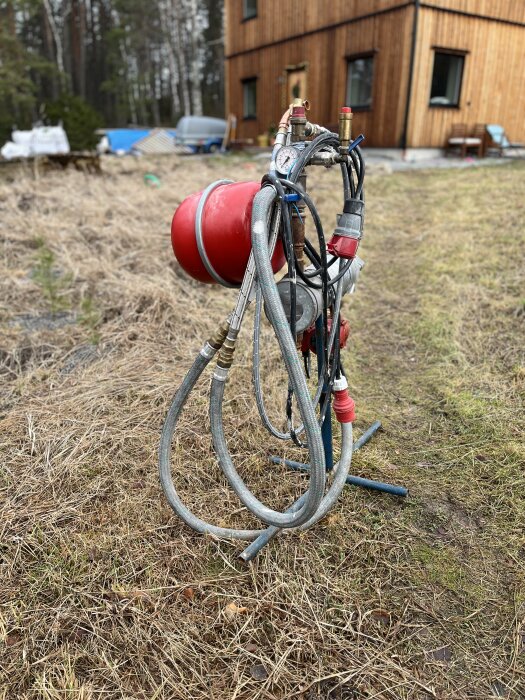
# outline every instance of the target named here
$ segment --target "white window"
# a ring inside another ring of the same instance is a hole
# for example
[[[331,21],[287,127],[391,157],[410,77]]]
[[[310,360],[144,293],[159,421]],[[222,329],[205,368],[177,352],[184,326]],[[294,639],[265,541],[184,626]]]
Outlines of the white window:
[[[346,103],[354,109],[370,109],[372,105],[373,62],[373,56],[365,56],[348,59]]]
[[[243,117],[246,119],[251,119],[256,118],[257,106],[257,78],[250,78],[242,81],[243,83]]]
[[[243,0],[243,19],[245,20],[253,18],[257,16],[257,0]]]
[[[430,100],[430,105],[434,106],[455,107],[459,106],[460,95],[464,62],[464,55],[435,51]]]

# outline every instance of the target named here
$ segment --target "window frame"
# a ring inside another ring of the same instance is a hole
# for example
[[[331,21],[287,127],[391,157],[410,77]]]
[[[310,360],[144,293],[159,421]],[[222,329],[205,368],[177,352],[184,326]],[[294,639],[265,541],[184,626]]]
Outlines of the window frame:
[[[461,103],[463,82],[466,62],[466,58],[469,52],[465,50],[452,49],[438,46],[433,46],[432,49],[434,54],[433,59],[428,102],[428,107],[434,109],[461,109]],[[437,54],[442,55],[451,56],[462,59],[458,86],[457,91],[457,98],[455,102],[447,104],[432,103],[432,86],[434,79],[434,74],[436,58]]]
[[[258,76],[250,76],[245,78],[241,79],[242,90],[243,96],[243,120],[257,120],[257,86]],[[246,86],[251,82],[255,87],[255,114],[245,114],[245,92]]]
[[[377,48],[369,51],[345,56],[346,64],[346,72],[345,103],[351,107],[353,112],[365,112],[372,111],[374,102],[373,94],[375,71],[375,56],[377,52]],[[350,98],[349,81],[350,64],[361,59],[372,59],[372,79],[370,91],[370,104],[366,105],[357,105],[351,104]]]
[[[257,18],[258,14],[258,0],[255,0],[255,9],[253,14],[247,14],[248,10],[248,0],[243,0],[242,5],[242,22],[250,21],[251,20]]]

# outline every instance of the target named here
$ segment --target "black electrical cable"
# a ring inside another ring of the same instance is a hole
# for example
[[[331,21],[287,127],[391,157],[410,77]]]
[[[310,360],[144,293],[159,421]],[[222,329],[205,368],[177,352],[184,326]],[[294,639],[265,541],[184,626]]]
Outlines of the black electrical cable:
[[[329,305],[329,288],[335,286],[348,271],[353,260],[349,259],[342,265],[340,259],[334,256],[328,261],[326,245],[322,224],[317,210],[309,195],[297,183],[301,173],[313,155],[327,146],[339,146],[338,135],[331,133],[323,133],[307,145],[300,153],[288,178],[278,178],[275,173],[269,173],[267,177],[276,189],[279,196],[282,218],[282,227],[283,247],[288,267],[288,276],[290,280],[290,314],[289,321],[292,334],[296,338],[296,310],[297,306],[296,287],[297,276],[310,287],[322,290],[322,331],[319,345],[322,349],[322,357],[317,357],[317,362],[321,364],[318,380],[318,387],[323,386],[325,394],[331,392],[334,380],[344,374],[340,358],[341,328],[340,306],[335,316],[335,305]],[[319,247],[319,252],[305,236],[305,252],[314,269],[304,270],[298,265],[294,250],[291,220],[291,206],[286,197],[289,192],[296,194],[303,200],[311,215],[315,226]],[[341,164],[345,202],[349,197],[363,199],[364,163],[360,149],[357,147],[349,152],[349,159]],[[296,445],[304,447],[293,428],[293,418],[292,411],[293,391],[289,385],[286,404],[286,415],[290,436]],[[328,315],[330,309],[331,323],[337,323],[330,357],[328,349],[330,333],[328,326]],[[325,399],[320,407],[320,425],[324,421],[330,402]],[[330,278],[328,269],[339,259],[340,268],[337,274]],[[320,284],[314,281],[314,277],[320,277]]]

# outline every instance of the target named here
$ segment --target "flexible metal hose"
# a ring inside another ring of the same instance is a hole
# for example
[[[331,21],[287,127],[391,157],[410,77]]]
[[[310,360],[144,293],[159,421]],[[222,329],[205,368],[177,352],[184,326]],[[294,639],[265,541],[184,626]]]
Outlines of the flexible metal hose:
[[[175,395],[168,411],[162,431],[159,452],[159,472],[161,484],[170,506],[185,523],[195,530],[204,534],[211,534],[221,538],[232,539],[253,540],[263,531],[233,529],[215,526],[204,521],[190,511],[182,502],[173,483],[170,464],[172,438],[180,415],[190,393],[199,379],[202,373],[217,351],[207,343],[199,353]]]
[[[224,370],[215,372],[211,387],[210,414],[211,429],[214,446],[222,469],[232,488],[249,510],[265,523],[282,528],[297,527],[311,518],[317,510],[323,497],[326,476],[324,451],[321,433],[296,348],[280,298],[274,277],[268,250],[268,223],[277,196],[273,187],[263,187],[254,198],[252,213],[252,248],[258,280],[266,306],[268,317],[274,329],[295,395],[308,439],[310,458],[310,480],[306,500],[298,511],[285,513],[273,510],[261,503],[249,490],[236,470],[229,453],[222,426],[222,402],[227,374]]]
[[[254,198],[252,210],[252,251],[236,305],[230,317],[228,327],[204,345],[184,379],[169,408],[162,431],[159,454],[159,468],[161,484],[171,507],[187,525],[199,532],[229,539],[255,540],[263,534],[272,537],[283,529],[292,530],[309,528],[325,516],[335,503],[345,484],[352,458],[352,423],[342,422],[342,444],[340,461],[331,473],[332,483],[325,495],[327,473],[321,427],[328,401],[318,420],[316,410],[322,392],[331,388],[335,375],[339,376],[339,318],[343,288],[344,263],[340,260],[340,272],[330,280],[322,227],[316,211],[307,195],[302,194],[315,219],[321,253],[311,252],[322,274],[325,314],[323,355],[318,387],[312,400],[297,350],[293,330],[285,313],[274,277],[271,260],[281,217],[287,225],[288,210],[281,205],[284,195],[283,184],[293,192],[299,191],[295,182],[303,168],[318,150],[335,145],[337,137],[330,133],[322,133],[300,153],[289,181],[276,178],[271,171],[269,179],[272,185],[263,187]],[[283,513],[262,504],[248,488],[236,469],[230,454],[224,432],[222,409],[226,383],[236,341],[255,283],[257,291],[254,336],[254,382],[257,405],[264,425],[273,435],[281,439],[289,439],[304,431],[309,454],[310,478],[308,490]],[[199,518],[186,507],[179,496],[173,482],[170,463],[173,435],[187,399],[208,364],[222,347],[211,385],[209,415],[214,448],[224,475],[242,503],[268,527],[261,529],[240,529],[215,526]],[[260,326],[263,300],[268,318],[276,336],[289,379],[289,390],[295,396],[302,423],[296,432],[290,420],[287,434],[276,430],[267,416],[262,395],[259,364]],[[345,168],[343,174],[343,187],[346,199],[349,192],[362,197],[361,189],[364,170],[360,152],[351,158],[360,181],[356,187]],[[333,285],[336,294],[332,298],[332,331],[327,334],[328,285]],[[316,283],[305,276],[305,281],[314,287]],[[332,368],[328,365],[334,349]]]
[[[162,488],[170,505],[175,512],[189,527],[203,534],[210,534],[219,538],[250,541],[254,540],[267,529],[249,530],[220,527],[206,522],[191,512],[184,504],[178,494],[173,482],[170,463],[172,438],[179,418],[190,393],[216,352],[209,344],[205,344],[185,377],[170,406],[162,430],[159,453],[159,471]],[[343,488],[350,468],[352,455],[352,423],[343,423],[342,428],[342,445],[340,462],[334,466],[335,477],[330,488],[313,517],[298,529],[305,530],[327,514],[337,500]],[[298,510],[304,503],[308,494],[303,494],[292,506],[290,510]],[[271,538],[281,530],[277,527],[271,527]]]
[[[288,512],[282,513],[272,510],[260,502],[248,489],[233,465],[225,440],[222,422],[222,403],[227,372],[216,370],[212,384],[210,407],[211,426],[214,445],[221,466],[232,487],[249,510],[267,524],[275,528],[275,534],[281,529],[310,527],[327,513],[336,501],[343,487],[351,464],[352,448],[352,427],[350,423],[343,424],[341,461],[335,472],[335,478],[327,493],[323,498],[326,477],[324,455],[320,430],[296,350],[273,276],[268,247],[268,223],[275,198],[275,191],[271,188],[263,188],[254,201],[252,220],[252,230],[254,257],[260,286],[268,311],[268,315],[278,337],[284,361],[289,371],[310,446],[310,462],[312,469],[309,489]],[[206,522],[191,512],[183,503],[174,486],[170,468],[171,444],[178,419],[190,393],[207,365],[217,351],[207,343],[201,351],[184,379],[171,404],[162,431],[159,455],[159,470],[162,487],[171,506],[185,523],[197,531],[222,538],[248,540],[255,540],[265,530],[247,530],[219,527]]]

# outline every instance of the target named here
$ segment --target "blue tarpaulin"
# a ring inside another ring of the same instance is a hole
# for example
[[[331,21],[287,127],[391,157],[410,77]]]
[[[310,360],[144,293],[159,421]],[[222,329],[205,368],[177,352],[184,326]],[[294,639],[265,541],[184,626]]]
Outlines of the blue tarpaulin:
[[[128,153],[130,152],[134,143],[148,135],[151,130],[135,129],[116,129],[114,130],[108,130],[106,133],[109,143],[110,150],[113,152],[122,151]]]
[[[120,152],[129,153],[131,152],[133,145],[151,133],[152,129],[110,129],[106,130],[105,134],[109,142],[109,148],[112,153]],[[176,133],[175,129],[165,129],[171,136],[175,137]]]

